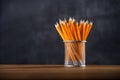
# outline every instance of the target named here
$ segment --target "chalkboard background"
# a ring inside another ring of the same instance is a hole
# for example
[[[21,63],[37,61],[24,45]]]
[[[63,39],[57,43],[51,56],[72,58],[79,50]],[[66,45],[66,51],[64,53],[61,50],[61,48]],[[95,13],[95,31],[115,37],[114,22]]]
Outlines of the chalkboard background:
[[[82,19],[93,21],[94,23],[92,30],[87,40],[86,47],[86,56],[87,64],[120,64],[120,0],[0,0],[0,63],[3,64],[63,64],[64,62],[64,46],[62,40],[56,30],[54,26],[54,25],[59,19],[70,18],[68,17],[73,17],[78,21]]]

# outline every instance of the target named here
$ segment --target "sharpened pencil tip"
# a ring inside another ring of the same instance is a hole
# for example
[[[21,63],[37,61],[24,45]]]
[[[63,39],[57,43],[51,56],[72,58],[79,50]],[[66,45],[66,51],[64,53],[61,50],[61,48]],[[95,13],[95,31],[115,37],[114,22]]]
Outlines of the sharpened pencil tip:
[[[88,24],[88,20],[86,20],[86,24]]]
[[[93,22],[90,22],[91,25],[93,25]]]
[[[72,21],[75,22],[75,19],[73,17]]]
[[[72,21],[72,18],[70,16],[69,21]]]
[[[57,23],[56,22],[55,27],[58,27],[60,25]]]

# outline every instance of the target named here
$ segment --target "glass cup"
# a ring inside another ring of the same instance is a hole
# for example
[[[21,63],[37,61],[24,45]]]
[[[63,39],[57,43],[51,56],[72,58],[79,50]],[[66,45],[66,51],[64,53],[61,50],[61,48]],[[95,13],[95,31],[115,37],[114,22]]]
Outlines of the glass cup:
[[[82,66],[86,66],[85,61],[85,42],[87,41],[73,41],[69,40],[71,41],[64,41],[65,53],[65,61],[64,66],[69,67]]]

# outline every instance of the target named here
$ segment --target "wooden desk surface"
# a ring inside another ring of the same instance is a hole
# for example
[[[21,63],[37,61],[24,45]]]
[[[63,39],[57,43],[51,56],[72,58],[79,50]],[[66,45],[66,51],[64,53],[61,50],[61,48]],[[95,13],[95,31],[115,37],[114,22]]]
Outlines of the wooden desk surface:
[[[74,79],[72,80],[79,79],[120,79],[120,66],[116,65],[88,65],[85,67],[73,67],[71,68],[65,67],[62,65],[0,65],[0,80],[5,79],[33,79],[65,79],[63,80],[68,79]]]

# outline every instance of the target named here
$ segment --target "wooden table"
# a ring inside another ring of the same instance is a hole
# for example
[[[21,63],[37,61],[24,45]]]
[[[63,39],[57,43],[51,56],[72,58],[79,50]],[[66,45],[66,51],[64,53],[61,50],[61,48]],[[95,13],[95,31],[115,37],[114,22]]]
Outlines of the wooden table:
[[[65,67],[62,65],[0,65],[0,80],[7,79],[5,80],[12,79],[25,79],[23,80],[28,79],[65,79],[63,80],[68,79],[74,79],[72,80],[79,79],[120,79],[120,66],[116,65],[88,65],[85,67],[73,67],[71,68]]]

